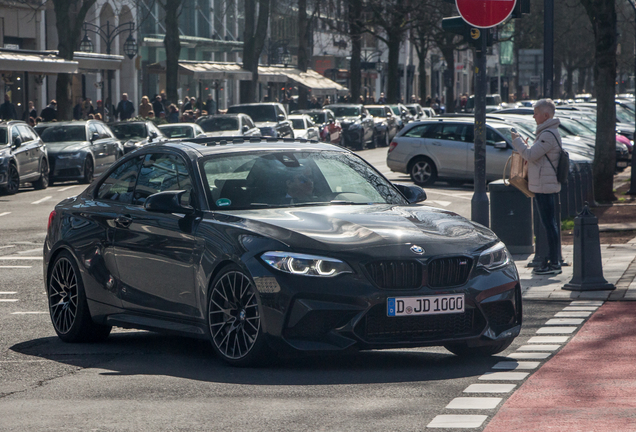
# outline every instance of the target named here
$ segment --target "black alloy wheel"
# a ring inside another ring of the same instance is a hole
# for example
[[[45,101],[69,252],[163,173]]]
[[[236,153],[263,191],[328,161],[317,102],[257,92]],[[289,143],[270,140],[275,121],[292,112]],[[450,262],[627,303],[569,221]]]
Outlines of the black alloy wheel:
[[[109,335],[112,327],[93,323],[85,295],[83,282],[75,260],[69,252],[63,251],[56,258],[52,266],[52,270],[49,277],[47,290],[51,320],[58,337],[65,342],[73,343],[82,342],[95,342],[103,340]]]
[[[388,147],[390,144],[389,134],[388,129],[384,135],[384,147]]]
[[[226,362],[235,366],[248,366],[262,363],[267,357],[269,349],[264,339],[261,322],[261,315],[254,285],[249,277],[237,266],[232,265],[223,269],[215,279],[211,286],[208,309],[208,325],[212,345],[216,353]]]
[[[89,157],[87,157],[84,164],[84,175],[81,181],[81,183],[85,184],[89,184],[92,182],[94,174],[94,167],[92,159]]]
[[[5,187],[6,194],[11,195],[18,193],[20,182],[20,178],[18,170],[16,166],[12,163],[10,163],[9,166],[7,184]]]
[[[411,165],[409,169],[409,173],[413,182],[419,186],[425,186],[433,184],[437,178],[437,171],[435,166],[430,159],[422,157],[414,161]]]
[[[46,189],[49,185],[49,169],[47,160],[43,159],[40,165],[40,173],[41,173],[40,177],[37,181],[32,184],[36,190],[41,190]]]

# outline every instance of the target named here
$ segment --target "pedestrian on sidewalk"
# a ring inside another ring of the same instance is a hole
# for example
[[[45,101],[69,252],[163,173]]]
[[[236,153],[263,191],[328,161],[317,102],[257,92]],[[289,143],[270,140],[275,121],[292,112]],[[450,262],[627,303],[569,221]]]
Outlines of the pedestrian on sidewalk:
[[[561,185],[557,178],[557,168],[560,156],[560,137],[558,129],[560,121],[554,118],[555,110],[555,103],[550,99],[541,99],[534,104],[534,118],[537,125],[536,139],[530,148],[517,132],[512,133],[512,145],[528,163],[528,189],[535,194],[534,202],[538,209],[541,221],[546,230],[549,250],[549,255],[541,266],[534,269],[533,274],[558,274],[562,272],[559,257],[559,239],[556,209],[556,200],[561,189]]]

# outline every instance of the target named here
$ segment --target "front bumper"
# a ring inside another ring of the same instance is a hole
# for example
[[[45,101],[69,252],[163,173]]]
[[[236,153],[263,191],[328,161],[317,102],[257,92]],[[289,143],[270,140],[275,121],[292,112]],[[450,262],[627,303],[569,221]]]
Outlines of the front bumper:
[[[263,328],[273,346],[278,350],[297,352],[328,351],[434,346],[460,342],[473,346],[482,346],[513,338],[519,334],[522,318],[521,290],[514,264],[492,274],[483,272],[474,276],[461,286],[443,289],[424,286],[417,289],[390,290],[379,288],[363,269],[355,274],[345,274],[332,278],[322,278],[291,275],[271,269],[257,258],[251,258],[247,263],[260,296]],[[391,297],[414,297],[441,294],[464,294],[466,307],[463,313],[394,317],[387,316],[387,299]]]
[[[363,129],[361,128],[356,128],[354,129],[348,128],[342,130],[342,134],[345,139],[347,143],[355,143],[360,144],[363,140]]]
[[[56,180],[78,180],[84,178],[84,167],[85,157],[79,158],[66,159],[62,158],[49,156],[50,160],[50,178]]]

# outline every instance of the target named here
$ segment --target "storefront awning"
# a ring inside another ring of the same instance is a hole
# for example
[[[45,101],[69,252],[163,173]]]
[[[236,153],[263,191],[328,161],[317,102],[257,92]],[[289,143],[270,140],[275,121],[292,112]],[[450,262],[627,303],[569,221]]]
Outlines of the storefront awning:
[[[96,53],[74,52],[74,58],[78,63],[80,70],[85,71],[116,70],[120,70],[125,56],[117,55],[111,55]]]
[[[339,95],[345,95],[349,92],[347,88],[329,79],[315,71],[310,69],[306,72],[302,72],[298,69],[291,67],[265,66],[259,66],[259,81],[264,82],[282,82],[293,81],[300,85],[304,86],[311,90],[311,94],[317,96],[331,95],[335,93]]]
[[[0,50],[0,71],[5,72],[26,72],[38,74],[78,73],[79,66],[77,61],[69,61],[56,56],[55,54],[46,52],[36,52],[13,50]]]
[[[243,47],[243,41],[237,41],[218,39],[214,39],[181,35],[180,37],[180,41],[182,48],[197,48],[203,51],[214,52],[235,52],[242,51]],[[141,45],[147,47],[164,48],[164,42],[165,35],[149,35],[144,37],[141,42]]]
[[[194,79],[205,80],[223,80],[227,79],[238,80],[251,80],[252,73],[242,68],[239,64],[233,63],[209,62],[191,61],[179,60],[179,73],[181,74],[193,76]],[[148,73],[165,74],[166,61],[152,64],[148,66]]]

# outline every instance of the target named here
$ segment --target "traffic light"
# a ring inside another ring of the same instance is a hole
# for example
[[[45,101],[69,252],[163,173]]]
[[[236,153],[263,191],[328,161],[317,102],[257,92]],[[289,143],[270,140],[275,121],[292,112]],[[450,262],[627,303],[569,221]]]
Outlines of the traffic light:
[[[522,15],[530,13],[530,0],[517,0],[515,7],[510,17],[514,19],[518,18],[522,18]]]
[[[485,34],[487,38],[487,46],[492,46],[494,33],[493,29],[481,29],[471,26],[461,17],[452,17],[448,18],[443,18],[442,23],[442,30],[459,35],[463,37],[464,41],[476,47],[481,47],[481,39]]]

